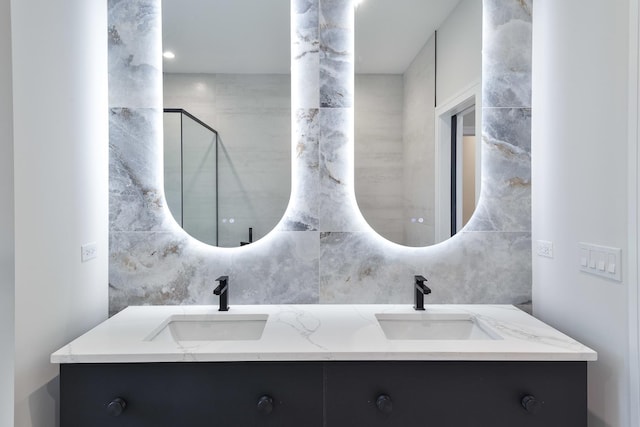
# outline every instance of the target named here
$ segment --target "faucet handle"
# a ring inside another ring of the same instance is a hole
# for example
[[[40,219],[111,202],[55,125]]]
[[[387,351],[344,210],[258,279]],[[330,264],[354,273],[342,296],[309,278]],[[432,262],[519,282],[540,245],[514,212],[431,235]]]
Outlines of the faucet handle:
[[[423,283],[428,281],[424,276],[420,275],[416,275],[414,276],[416,283]]]
[[[424,311],[424,296],[431,293],[431,289],[424,284],[427,280],[424,276],[420,275],[415,275],[414,278],[415,279],[414,286],[414,309],[418,311]]]
[[[228,285],[228,276],[221,276],[215,280],[219,282],[219,285],[214,289],[213,293],[216,295],[221,295],[225,292],[226,292]]]

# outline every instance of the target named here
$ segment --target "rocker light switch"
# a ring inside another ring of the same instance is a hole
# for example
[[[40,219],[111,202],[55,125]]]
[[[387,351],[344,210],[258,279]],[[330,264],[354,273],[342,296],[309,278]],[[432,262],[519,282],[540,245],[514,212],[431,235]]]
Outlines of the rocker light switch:
[[[587,243],[579,243],[579,250],[578,261],[580,270],[587,273],[604,277],[617,281],[622,281],[620,265],[621,259],[621,249],[617,248],[601,246]]]
[[[586,267],[588,266],[588,262],[589,254],[587,250],[581,249],[580,252],[580,264],[582,267]]]

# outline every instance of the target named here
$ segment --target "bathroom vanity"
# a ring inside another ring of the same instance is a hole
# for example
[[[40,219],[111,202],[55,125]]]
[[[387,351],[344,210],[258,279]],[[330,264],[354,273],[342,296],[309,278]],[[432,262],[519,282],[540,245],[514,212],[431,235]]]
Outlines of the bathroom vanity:
[[[586,426],[587,361],[597,360],[595,352],[514,307],[505,305],[429,305],[425,312],[416,312],[408,305],[261,305],[235,306],[223,313],[210,306],[161,306],[129,307],[53,354],[50,361],[61,364],[61,426],[191,426],[294,426],[298,427],[411,426],[559,426]]]

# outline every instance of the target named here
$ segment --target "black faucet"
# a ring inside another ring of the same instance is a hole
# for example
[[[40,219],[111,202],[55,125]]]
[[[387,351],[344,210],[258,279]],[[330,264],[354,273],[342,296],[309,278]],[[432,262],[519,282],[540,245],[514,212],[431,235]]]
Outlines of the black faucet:
[[[228,276],[221,276],[215,280],[219,282],[219,285],[214,289],[213,293],[220,296],[219,303],[219,311],[229,311],[228,300]]]
[[[424,304],[424,295],[427,295],[431,293],[431,289],[425,285],[427,279],[421,275],[415,275],[415,281],[414,285],[415,289],[414,300],[414,309],[420,311],[425,311]]]

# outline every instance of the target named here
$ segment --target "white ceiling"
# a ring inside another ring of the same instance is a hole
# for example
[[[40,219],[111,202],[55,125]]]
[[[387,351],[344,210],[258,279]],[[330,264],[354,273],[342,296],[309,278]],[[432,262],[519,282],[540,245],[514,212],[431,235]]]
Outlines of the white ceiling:
[[[173,51],[177,57],[172,60],[164,59],[164,72],[177,73],[290,73],[290,0],[163,0],[163,49]],[[355,41],[356,71],[360,73],[403,73],[425,42],[453,10],[460,0],[366,0],[356,9],[356,32]]]

